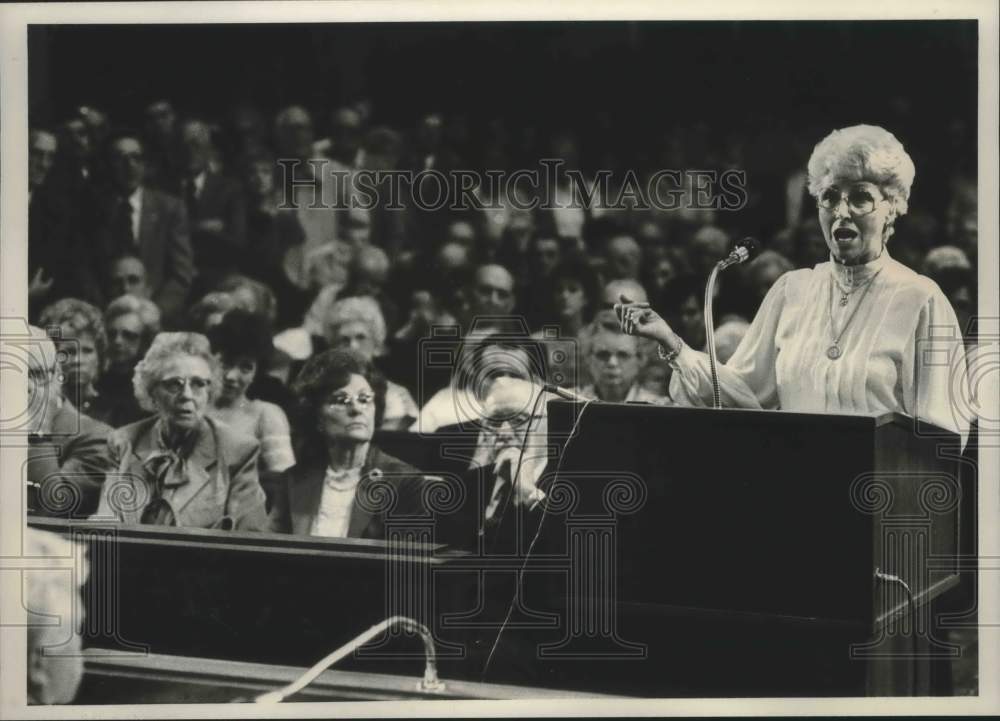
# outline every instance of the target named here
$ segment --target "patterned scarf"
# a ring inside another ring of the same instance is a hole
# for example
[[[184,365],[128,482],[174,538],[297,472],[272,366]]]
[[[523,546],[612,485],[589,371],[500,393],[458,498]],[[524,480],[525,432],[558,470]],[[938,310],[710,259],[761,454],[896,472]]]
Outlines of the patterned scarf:
[[[152,479],[152,490],[150,500],[142,512],[140,520],[142,524],[176,526],[176,519],[172,508],[169,503],[163,496],[165,490],[190,482],[189,468],[187,461],[199,437],[200,429],[193,430],[171,444],[166,436],[167,431],[164,424],[157,435],[157,449],[150,453],[143,462],[143,466],[147,473],[147,478]]]

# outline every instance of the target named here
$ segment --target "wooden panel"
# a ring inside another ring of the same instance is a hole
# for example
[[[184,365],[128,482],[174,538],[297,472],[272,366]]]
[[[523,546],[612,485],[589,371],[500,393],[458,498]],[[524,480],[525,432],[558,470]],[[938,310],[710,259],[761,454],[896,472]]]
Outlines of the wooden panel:
[[[306,669],[297,667],[270,665],[181,656],[127,654],[92,648],[85,659],[85,676],[75,703],[82,704],[180,703],[225,703],[251,700],[255,695],[277,689],[297,679]],[[600,694],[471,682],[442,678],[443,688],[435,691],[420,690],[421,675],[409,676],[354,672],[332,669],[324,672],[301,692],[289,698],[286,702],[431,700],[582,699],[611,697]]]

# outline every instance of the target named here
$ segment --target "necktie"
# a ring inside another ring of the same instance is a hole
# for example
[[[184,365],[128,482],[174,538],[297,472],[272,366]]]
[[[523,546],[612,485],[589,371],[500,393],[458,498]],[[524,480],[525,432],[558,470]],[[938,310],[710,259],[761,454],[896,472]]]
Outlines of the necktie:
[[[185,196],[189,217],[193,217],[196,215],[197,205],[197,190],[195,180],[192,178],[186,181],[186,194]]]
[[[123,250],[132,250],[136,244],[136,240],[133,230],[133,208],[127,197],[122,197],[119,201],[118,208],[115,214],[115,232],[116,242],[119,248]]]
[[[503,510],[509,497],[512,485],[511,472],[511,462],[509,458],[503,458],[495,469],[495,479],[489,503],[486,509],[485,518],[488,525],[497,523],[503,515]]]

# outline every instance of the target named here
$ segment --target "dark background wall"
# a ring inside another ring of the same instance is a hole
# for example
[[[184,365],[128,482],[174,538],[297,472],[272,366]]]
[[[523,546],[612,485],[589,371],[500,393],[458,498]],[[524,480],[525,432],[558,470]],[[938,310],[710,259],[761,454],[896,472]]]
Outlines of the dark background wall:
[[[362,95],[374,99],[377,121],[404,126],[429,110],[503,116],[543,125],[597,124],[627,131],[695,119],[726,127],[820,124],[827,128],[853,122],[891,120],[902,135],[937,131],[957,117],[974,124],[977,82],[977,27],[974,21],[769,22],[668,22],[450,23],[282,25],[39,26],[30,29],[32,114],[35,122],[54,122],[75,105],[89,101],[109,110],[115,119],[132,123],[145,101],[170,97],[180,109],[218,115],[237,101],[250,101],[270,110],[295,101],[321,112]]]

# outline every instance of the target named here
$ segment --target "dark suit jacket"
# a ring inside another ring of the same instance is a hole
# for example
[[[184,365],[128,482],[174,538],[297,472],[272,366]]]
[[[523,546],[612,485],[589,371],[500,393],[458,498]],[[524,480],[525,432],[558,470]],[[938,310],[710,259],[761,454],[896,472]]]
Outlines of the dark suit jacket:
[[[517,540],[520,536],[520,553],[525,551],[536,533],[545,508],[544,501],[530,508],[526,505],[516,505],[509,486],[491,518],[486,519],[486,509],[492,497],[497,478],[491,467],[485,466],[468,470],[461,475],[464,493],[461,505],[451,513],[438,517],[438,541],[463,549],[483,552],[489,555],[517,553],[519,548]],[[553,479],[551,462],[539,480],[538,487],[546,493]],[[552,526],[559,521],[553,518]]]
[[[52,280],[52,286],[46,296],[37,300],[32,311],[39,310],[49,303],[65,297],[73,297],[92,302],[101,302],[100,284],[92,269],[91,249],[87,243],[87,228],[81,203],[81,196],[75,195],[70,187],[49,179],[33,192],[29,204],[28,269],[29,280],[39,268],[43,269],[45,277]]]
[[[81,413],[67,399],[53,417],[52,433],[46,437],[31,437],[26,471],[29,484],[29,510],[48,516],[75,518],[85,518],[96,510],[105,475],[112,469],[105,451],[110,427]]]
[[[210,273],[236,269],[243,261],[242,254],[246,249],[246,208],[241,188],[237,182],[218,173],[207,171],[200,195],[187,207],[191,230],[191,241],[198,271]],[[200,221],[215,219],[223,221],[223,229],[219,232],[198,230],[197,226]]]
[[[116,198],[109,195],[98,243],[101,249],[102,269],[106,272],[110,260],[123,253],[137,254],[144,263],[148,281],[153,292],[153,300],[160,308],[166,324],[176,323],[184,308],[195,273],[186,208],[180,199],[144,186],[136,248],[118,247],[112,232],[121,209]]]
[[[172,510],[177,526],[249,530],[267,530],[264,493],[258,481],[259,444],[256,439],[241,434],[222,423],[206,417],[197,440],[187,459],[189,475],[185,482],[164,488],[162,496]],[[159,419],[155,416],[113,431],[108,439],[107,448],[114,475],[104,484],[98,509],[92,520],[112,520],[123,523],[138,524],[153,492],[155,480],[144,464],[147,458],[158,450]]]
[[[386,520],[410,516],[427,516],[424,498],[425,480],[417,469],[381,451],[372,444],[363,467],[349,522],[348,537],[378,539],[386,538]],[[272,531],[300,535],[309,535],[320,506],[327,464],[325,458],[321,457],[297,465],[285,471],[274,489],[270,514]],[[394,489],[395,503],[379,504],[378,492],[373,490],[373,485],[385,482]]]

